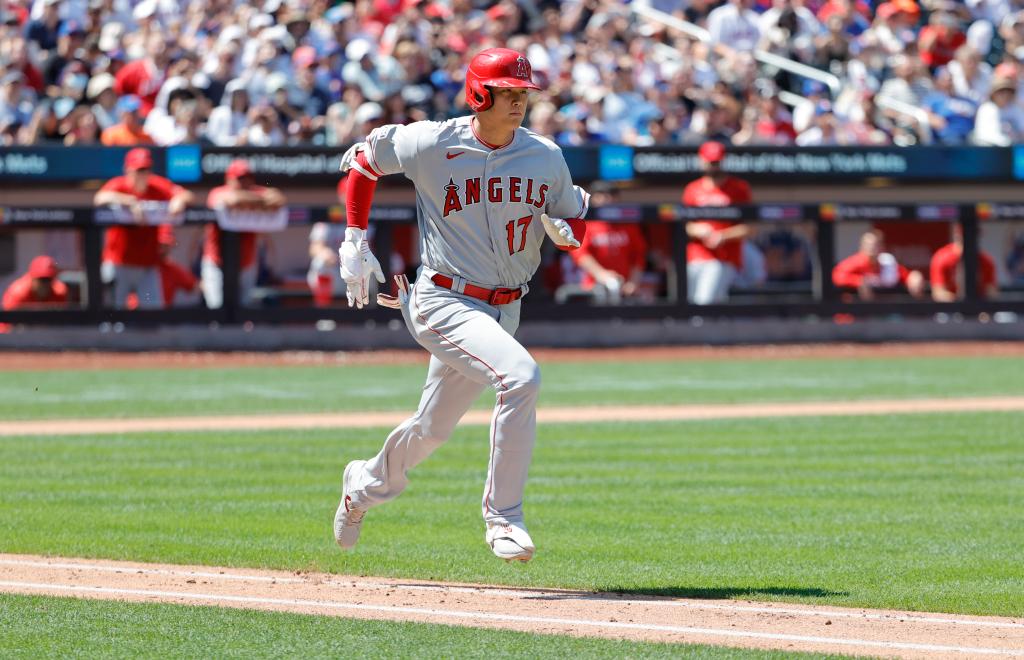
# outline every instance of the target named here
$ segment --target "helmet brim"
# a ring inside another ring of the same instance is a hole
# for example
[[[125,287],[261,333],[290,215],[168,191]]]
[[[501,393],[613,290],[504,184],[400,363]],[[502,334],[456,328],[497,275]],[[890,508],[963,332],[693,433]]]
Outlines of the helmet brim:
[[[524,80],[519,78],[509,77],[495,78],[482,80],[481,84],[486,87],[501,88],[524,88],[539,91],[543,88],[530,81]]]

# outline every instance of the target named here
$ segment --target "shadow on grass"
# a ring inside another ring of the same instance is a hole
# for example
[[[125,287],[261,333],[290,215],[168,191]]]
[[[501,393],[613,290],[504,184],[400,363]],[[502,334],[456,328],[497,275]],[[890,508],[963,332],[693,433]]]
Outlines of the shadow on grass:
[[[679,586],[672,587],[632,588],[626,589],[614,587],[604,588],[600,590],[604,594],[636,598],[644,596],[701,599],[729,599],[737,597],[753,598],[770,596],[813,597],[820,598],[849,596],[848,592],[830,590],[813,587],[775,587],[771,586],[753,587],[691,587]]]

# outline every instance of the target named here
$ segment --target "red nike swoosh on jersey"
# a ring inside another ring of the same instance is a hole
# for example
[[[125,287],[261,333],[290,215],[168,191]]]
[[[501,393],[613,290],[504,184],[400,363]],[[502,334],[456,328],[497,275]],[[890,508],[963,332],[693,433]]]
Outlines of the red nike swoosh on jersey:
[[[466,152],[462,151],[453,153],[452,152],[446,153],[446,159],[452,159],[462,155]]]

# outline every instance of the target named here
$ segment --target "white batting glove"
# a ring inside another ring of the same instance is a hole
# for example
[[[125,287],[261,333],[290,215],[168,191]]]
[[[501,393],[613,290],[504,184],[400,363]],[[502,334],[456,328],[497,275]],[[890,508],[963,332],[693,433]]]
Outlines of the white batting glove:
[[[354,227],[347,227],[345,234],[345,240],[339,248],[340,273],[346,284],[346,295],[350,307],[354,306],[360,309],[368,303],[369,285],[369,278],[374,275],[379,283],[383,284],[385,279],[379,262],[370,250],[365,238],[365,230]]]
[[[394,309],[401,309],[408,303],[411,287],[409,282],[406,276],[403,274],[394,276],[394,280],[397,287],[397,296],[392,296],[387,294],[379,293],[376,298],[378,305]]]
[[[541,215],[541,220],[547,234],[556,245],[563,247],[572,247],[576,248],[580,247],[580,243],[575,237],[571,228],[565,220],[556,218],[551,218],[545,213]]]
[[[358,154],[365,147],[365,143],[361,142],[352,145],[343,155],[340,162],[339,170],[342,172],[346,172],[350,169]]]

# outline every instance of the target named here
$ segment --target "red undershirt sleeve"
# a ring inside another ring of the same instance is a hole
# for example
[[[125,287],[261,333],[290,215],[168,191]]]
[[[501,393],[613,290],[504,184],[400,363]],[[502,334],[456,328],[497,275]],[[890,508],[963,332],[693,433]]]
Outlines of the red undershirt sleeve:
[[[358,166],[349,170],[345,188],[347,226],[360,228],[365,230],[368,226],[368,221],[377,179],[371,174],[367,174],[373,172],[364,153],[360,151],[355,162]]]

